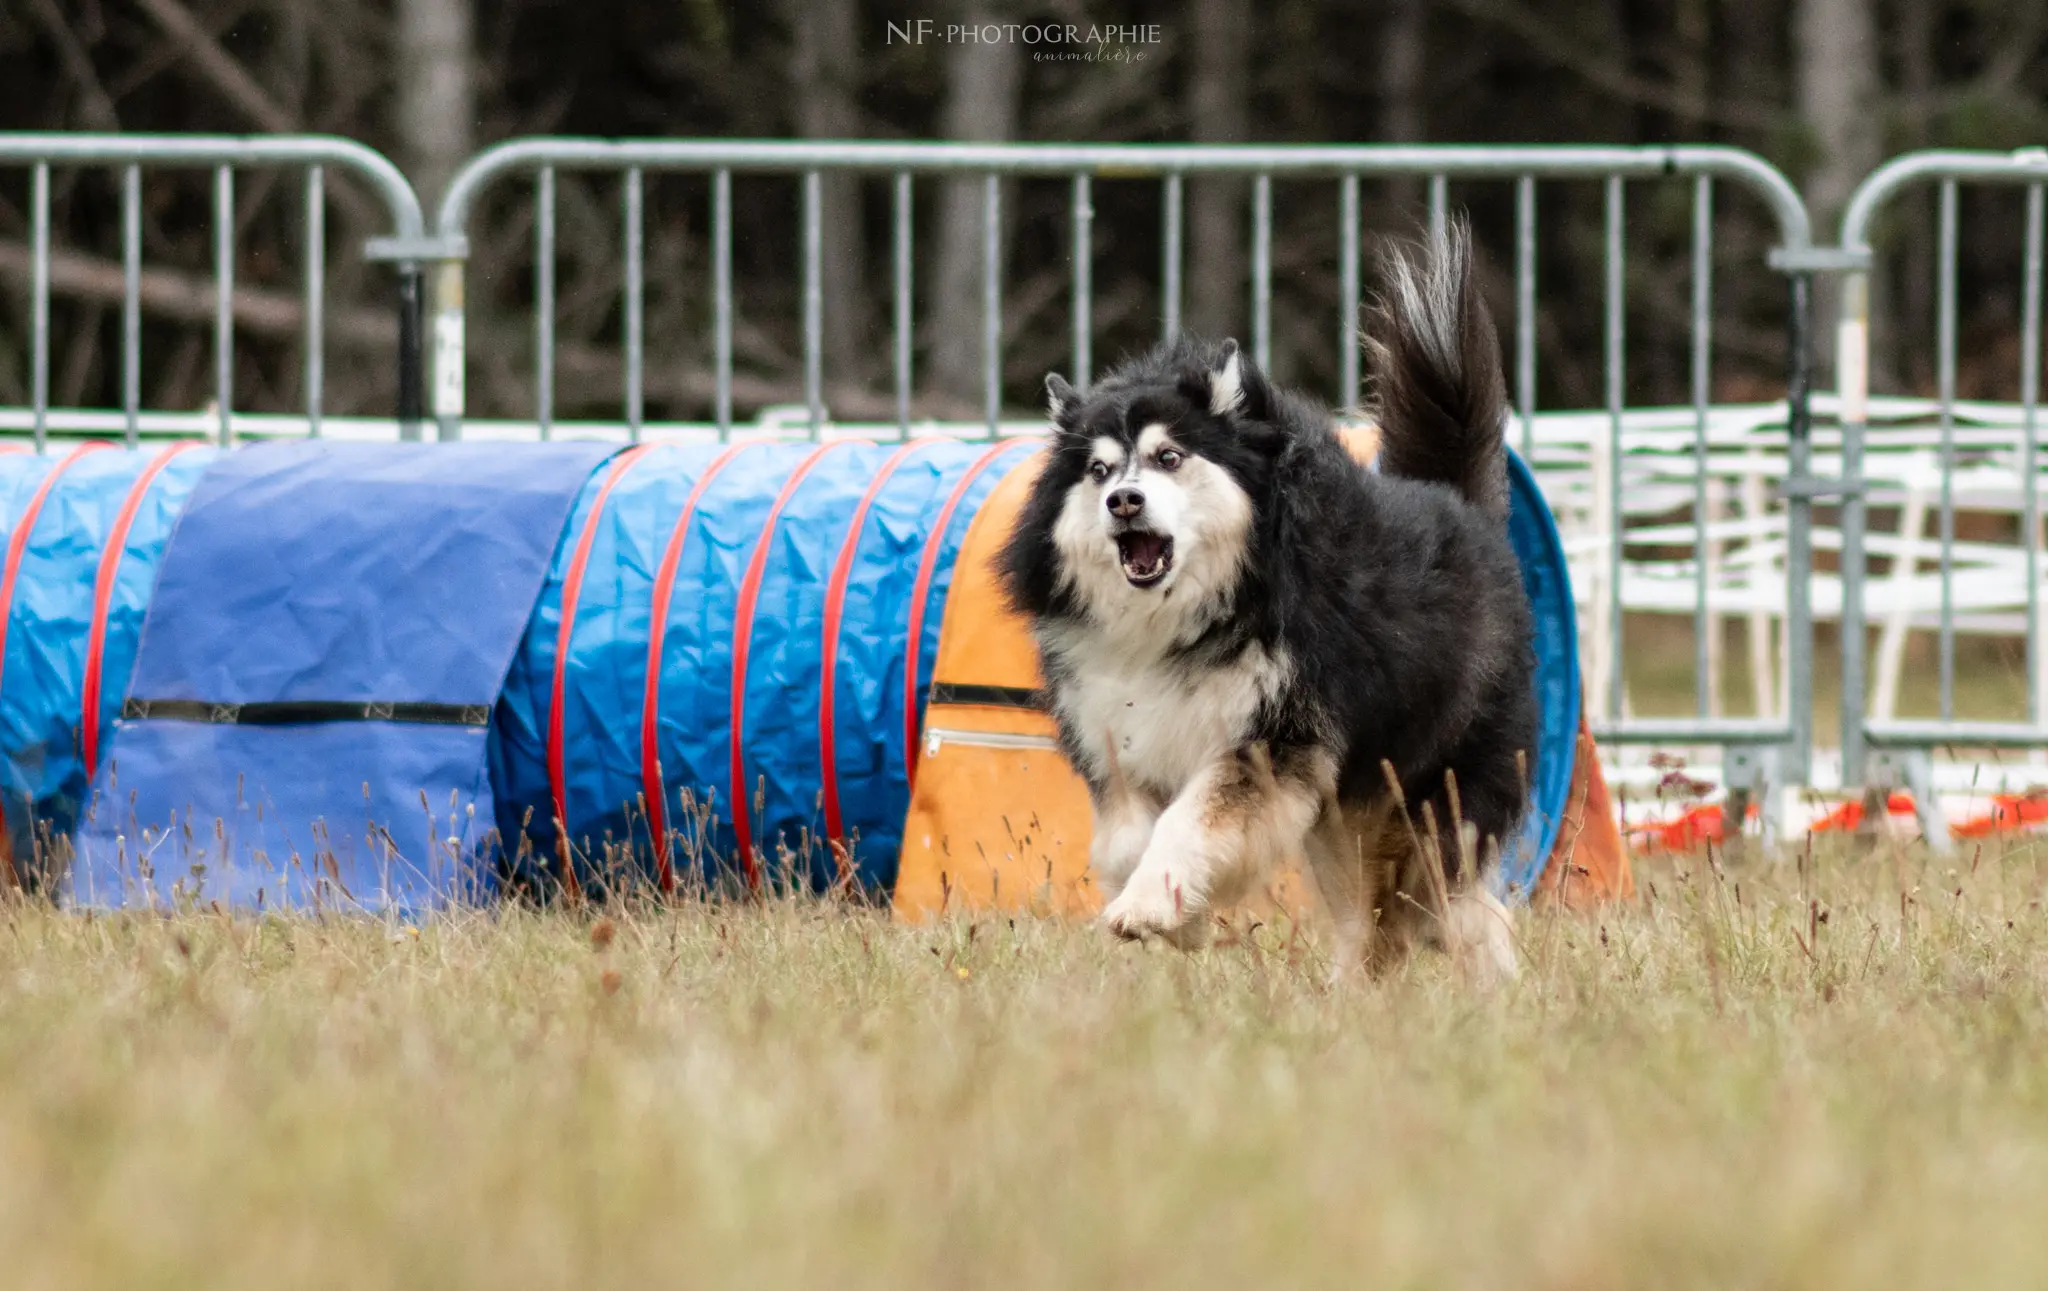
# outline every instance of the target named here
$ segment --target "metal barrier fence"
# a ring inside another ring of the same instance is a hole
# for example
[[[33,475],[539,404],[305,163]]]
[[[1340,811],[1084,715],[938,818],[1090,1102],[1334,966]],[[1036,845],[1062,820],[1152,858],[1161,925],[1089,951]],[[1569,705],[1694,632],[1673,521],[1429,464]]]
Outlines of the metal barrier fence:
[[[2000,749],[2048,746],[2044,696],[2048,683],[2041,619],[2041,490],[2038,428],[2044,244],[2044,186],[2048,186],[2048,151],[2036,149],[2011,154],[1940,151],[1906,154],[1887,163],[1859,184],[1843,215],[1839,243],[1845,262],[1843,309],[1837,342],[1837,380],[1842,422],[1843,508],[1842,734],[1845,784],[1908,782],[1922,803],[1933,801],[1927,787],[1927,752],[1942,745]],[[1870,426],[1871,224],[1902,193],[1926,184],[1938,185],[1937,316],[1936,368],[1939,490],[1938,719],[1876,721],[1866,710],[1865,607],[1871,580],[1867,569]],[[1957,334],[1958,186],[1965,183],[2025,186],[2024,257],[2021,273],[2020,419],[2011,444],[2002,435],[1987,451],[1994,458],[2010,452],[2015,474],[2023,573],[2027,682],[2024,721],[1957,720],[1955,692],[1957,623]],[[1939,834],[1942,822],[1923,811],[1923,825]]]
[[[1939,206],[1937,399],[1929,436],[1939,467],[1939,605],[1928,612],[1939,646],[1939,718],[1902,721],[1868,711],[1865,633],[1842,632],[1844,784],[1924,781],[1929,749],[2048,747],[2048,644],[2042,639],[2039,372],[2048,154],[1921,153],[1898,158],[1870,175],[1849,203],[1836,250],[1814,247],[1804,205],[1784,176],[1750,153],[1721,147],[1095,146],[526,139],[475,156],[451,182],[430,236],[411,186],[386,158],[345,138],[0,134],[0,164],[30,168],[30,427],[41,445],[50,418],[51,168],[116,168],[121,182],[123,269],[121,422],[132,441],[140,419],[141,169],[152,166],[214,170],[214,431],[225,440],[266,420],[233,411],[234,172],[263,166],[305,169],[304,427],[321,433],[325,175],[344,170],[367,186],[389,219],[388,234],[365,245],[365,259],[395,264],[400,284],[397,365],[401,433],[414,436],[423,413],[422,270],[435,266],[433,408],[442,438],[460,436],[465,409],[464,269],[470,220],[481,195],[515,175],[535,180],[536,419],[545,434],[552,412],[553,198],[557,171],[613,171],[624,179],[624,424],[630,438],[644,429],[645,174],[691,172],[710,180],[711,332],[717,433],[733,429],[734,303],[733,176],[782,175],[798,184],[803,403],[813,435],[823,430],[823,180],[838,172],[892,180],[893,374],[898,429],[909,430],[913,371],[914,180],[938,175],[980,181],[982,225],[981,315],[977,325],[987,429],[1001,431],[1004,308],[1002,218],[1007,187],[1024,179],[1067,181],[1070,247],[1094,246],[1097,184],[1155,182],[1161,193],[1161,301],[1165,329],[1180,325],[1187,181],[1223,174],[1250,180],[1251,352],[1271,362],[1275,181],[1328,181],[1339,223],[1337,403],[1355,402],[1361,377],[1350,331],[1361,297],[1360,182],[1401,176],[1427,180],[1432,222],[1445,220],[1451,181],[1498,181],[1514,186],[1515,239],[1511,379],[1521,444],[1530,449],[1536,433],[1536,246],[1538,181],[1598,182],[1605,197],[1601,432],[1592,434],[1598,511],[1606,512],[1599,633],[1614,664],[1602,678],[1597,736],[1611,743],[1724,746],[1730,784],[1811,782],[1813,505],[1840,502],[1843,623],[1864,625],[1876,584],[1864,557],[1889,537],[1867,533],[1875,451],[1892,431],[1873,432],[1869,384],[1871,224],[1903,190],[1935,184]],[[1771,220],[1779,244],[1769,260],[1788,283],[1782,497],[1786,675],[1783,717],[1725,719],[1706,716],[1711,520],[1707,496],[1716,185],[1751,195]],[[1624,444],[1628,184],[1677,177],[1692,182],[1691,441],[1666,417],[1657,453],[1693,468],[1690,522],[1631,531],[1624,524],[1624,493],[1643,478],[1644,443],[1633,424]],[[2029,683],[2024,721],[1956,719],[1956,638],[1972,626],[1955,516],[1973,505],[1958,450],[2012,463]],[[1956,398],[1958,185],[2019,185],[2025,198],[2018,425],[1991,424]],[[1688,539],[1699,696],[1693,717],[1627,719],[1621,666],[1623,547],[1684,547]],[[1808,407],[1809,289],[1813,274],[1844,274],[1844,309],[1837,344],[1842,431],[1840,479],[1816,477]],[[1096,334],[1091,255],[1071,255],[1071,363],[1078,381],[1091,371]]]
[[[1508,180],[1516,186],[1516,232],[1513,385],[1523,448],[1531,447],[1536,387],[1536,181],[1589,179],[1605,186],[1604,387],[1609,426],[1603,504],[1612,523],[1606,582],[1606,718],[1595,734],[1611,742],[1718,745],[1742,749],[1736,772],[1761,782],[1765,763],[1783,758],[1776,772],[1803,783],[1810,758],[1812,626],[1805,579],[1786,578],[1788,690],[1783,718],[1727,719],[1706,716],[1708,514],[1703,472],[1707,453],[1715,183],[1723,182],[1762,201],[1780,242],[1770,262],[1788,276],[1786,562],[1791,572],[1810,568],[1810,501],[1827,486],[1809,476],[1808,337],[1810,276],[1830,262],[1814,252],[1805,205],[1785,177],[1753,154],[1724,147],[980,145],[726,141],[609,141],[540,137],[506,143],[473,157],[452,180],[438,212],[434,401],[443,437],[459,436],[465,409],[465,299],[463,273],[469,221],[481,192],[515,175],[531,175],[535,185],[535,418],[545,435],[552,418],[555,175],[559,169],[623,174],[625,419],[630,438],[643,431],[644,173],[691,172],[710,176],[716,425],[721,435],[731,432],[733,356],[732,178],[737,173],[776,173],[799,179],[804,397],[813,436],[822,429],[822,178],[844,172],[893,177],[894,380],[899,429],[908,434],[912,380],[912,180],[929,175],[969,176],[982,181],[983,242],[981,339],[984,410],[990,434],[1000,429],[1003,304],[1000,225],[1005,180],[1065,177],[1071,186],[1071,341],[1073,374],[1084,383],[1091,369],[1093,183],[1151,179],[1162,186],[1162,292],[1165,330],[1176,331],[1180,312],[1183,188],[1189,176],[1232,175],[1251,179],[1251,349],[1262,365],[1271,361],[1272,187],[1275,178],[1332,181],[1339,215],[1339,405],[1355,403],[1359,378],[1354,331],[1360,292],[1359,183],[1363,178],[1428,178],[1433,224],[1442,224],[1450,180]],[[1695,458],[1702,481],[1694,496],[1695,627],[1702,678],[1694,717],[1624,721],[1622,676],[1623,422],[1626,360],[1624,223],[1626,183],[1676,176],[1693,180],[1691,347]]]
[[[311,434],[319,435],[322,415],[326,170],[344,171],[365,183],[390,217],[390,236],[368,242],[365,259],[395,263],[399,274],[398,416],[408,438],[416,438],[422,411],[420,343],[423,214],[414,190],[398,168],[382,155],[352,140],[323,136],[269,136],[0,134],[0,165],[30,167],[31,425],[39,452],[49,429],[51,263],[50,168],[120,167],[124,290],[122,308],[123,421],[129,445],[135,444],[141,419],[141,338],[142,168],[212,168],[214,175],[214,352],[217,434],[224,445],[233,439],[235,228],[235,173],[250,167],[304,168],[305,229],[303,277],[306,416]]]

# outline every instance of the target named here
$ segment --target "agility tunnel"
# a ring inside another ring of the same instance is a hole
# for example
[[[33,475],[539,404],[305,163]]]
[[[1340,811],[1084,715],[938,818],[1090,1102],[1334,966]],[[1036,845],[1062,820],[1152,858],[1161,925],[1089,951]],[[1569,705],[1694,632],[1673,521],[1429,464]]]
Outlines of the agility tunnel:
[[[63,458],[0,454],[6,544],[0,745],[11,874],[84,906],[185,899],[269,907],[324,903],[403,912],[491,899],[510,887],[546,894],[778,884],[857,887],[911,918],[950,906],[1086,909],[1086,795],[1051,745],[1026,632],[1002,604],[989,564],[1039,457],[1035,440],[897,444],[551,445],[273,443],[234,451],[81,449]],[[1573,832],[1598,769],[1579,739],[1575,635],[1562,551],[1533,481],[1517,462],[1513,531],[1536,616],[1544,718],[1527,835],[1508,851],[1507,884],[1524,894],[1557,877],[1553,854],[1604,855]],[[1625,886],[1626,870],[1602,863],[1594,885]]]

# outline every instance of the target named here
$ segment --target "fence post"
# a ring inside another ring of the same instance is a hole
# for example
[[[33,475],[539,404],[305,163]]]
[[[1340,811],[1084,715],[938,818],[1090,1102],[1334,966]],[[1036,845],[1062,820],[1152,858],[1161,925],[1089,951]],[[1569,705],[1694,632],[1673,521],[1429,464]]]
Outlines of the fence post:
[[[434,405],[438,437],[443,443],[460,440],[465,411],[466,315],[464,260],[452,256],[437,263],[435,284]]]
[[[1802,266],[1789,269],[1787,479],[1788,508],[1787,547],[1787,647],[1789,670],[1787,713],[1792,732],[1789,778],[1796,785],[1811,784],[1813,721],[1813,627],[1811,601],[1812,546],[1811,533],[1812,491],[1795,486],[1811,480],[1811,431],[1810,408],[1811,347],[1810,342],[1812,271]]]
[[[416,441],[420,439],[420,424],[423,414],[422,327],[422,288],[423,270],[417,261],[408,261],[398,265],[398,339],[397,414],[401,441]]]
[[[1853,269],[1843,275],[1841,312],[1836,341],[1836,370],[1843,479],[1846,487],[1841,509],[1841,669],[1840,728],[1843,788],[1861,787],[1865,781],[1866,657],[1864,586],[1867,570],[1865,543],[1865,507],[1862,495],[1862,448],[1867,421],[1869,318],[1868,273],[1863,269]]]

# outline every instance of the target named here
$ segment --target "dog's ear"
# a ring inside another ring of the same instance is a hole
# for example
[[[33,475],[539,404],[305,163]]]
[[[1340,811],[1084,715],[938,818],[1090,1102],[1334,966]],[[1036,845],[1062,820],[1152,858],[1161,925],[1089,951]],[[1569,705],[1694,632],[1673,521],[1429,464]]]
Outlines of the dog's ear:
[[[1236,339],[1226,339],[1220,346],[1210,366],[1208,377],[1210,412],[1216,416],[1239,416],[1256,420],[1265,418],[1269,402],[1263,376],[1254,365],[1246,360]]]
[[[1214,415],[1224,416],[1243,410],[1243,366],[1241,350],[1236,339],[1227,339],[1222,344],[1209,372],[1210,410]]]
[[[1064,415],[1077,404],[1079,397],[1077,391],[1057,372],[1046,374],[1045,385],[1049,418],[1056,424],[1063,425]]]

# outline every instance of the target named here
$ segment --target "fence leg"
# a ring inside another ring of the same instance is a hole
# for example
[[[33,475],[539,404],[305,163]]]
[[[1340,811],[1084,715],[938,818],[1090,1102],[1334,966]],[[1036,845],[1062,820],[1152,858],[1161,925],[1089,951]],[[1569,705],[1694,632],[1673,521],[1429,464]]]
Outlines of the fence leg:
[[[1786,772],[1791,784],[1806,785],[1811,780],[1813,679],[1813,632],[1810,581],[1812,567],[1810,491],[1805,487],[1788,490],[1787,596],[1787,711],[1793,735]],[[1789,273],[1790,292],[1787,415],[1788,448],[1787,479],[1806,486],[1811,476],[1810,372],[1811,272],[1796,269]]]
[[[1888,822],[1888,800],[1891,791],[1902,787],[1911,795],[1915,815],[1924,842],[1935,855],[1947,855],[1953,851],[1953,840],[1933,781],[1931,753],[1923,749],[1880,749],[1868,752],[1866,759],[1865,821]],[[1871,830],[1872,837],[1889,825],[1879,825]]]
[[[1925,844],[1937,855],[1949,855],[1953,850],[1953,841],[1947,826],[1945,815],[1933,782],[1931,756],[1925,750],[1913,750],[1904,756],[1904,777],[1913,798],[1915,811]]]
[[[466,320],[464,260],[451,257],[438,263],[435,280],[434,403],[438,437],[443,443],[460,440],[465,409]]]
[[[1858,271],[1843,274],[1842,303],[1836,346],[1836,374],[1842,442],[1841,577],[1842,599],[1840,623],[1842,785],[1847,792],[1865,783],[1866,652],[1865,619],[1865,583],[1868,565],[1865,550],[1865,507],[1861,491],[1863,438],[1867,421],[1868,369],[1868,274]]]
[[[422,291],[423,269],[417,261],[406,261],[399,264],[399,353],[397,410],[400,438],[406,441],[420,440],[420,423],[424,415],[422,333]]]
[[[1741,846],[1749,808],[1753,804],[1759,809],[1760,845],[1766,858],[1771,855],[1783,836],[1783,751],[1773,746],[1735,746],[1724,752],[1723,775],[1726,792],[1724,807],[1724,831],[1731,844],[1728,851],[1732,854]]]

